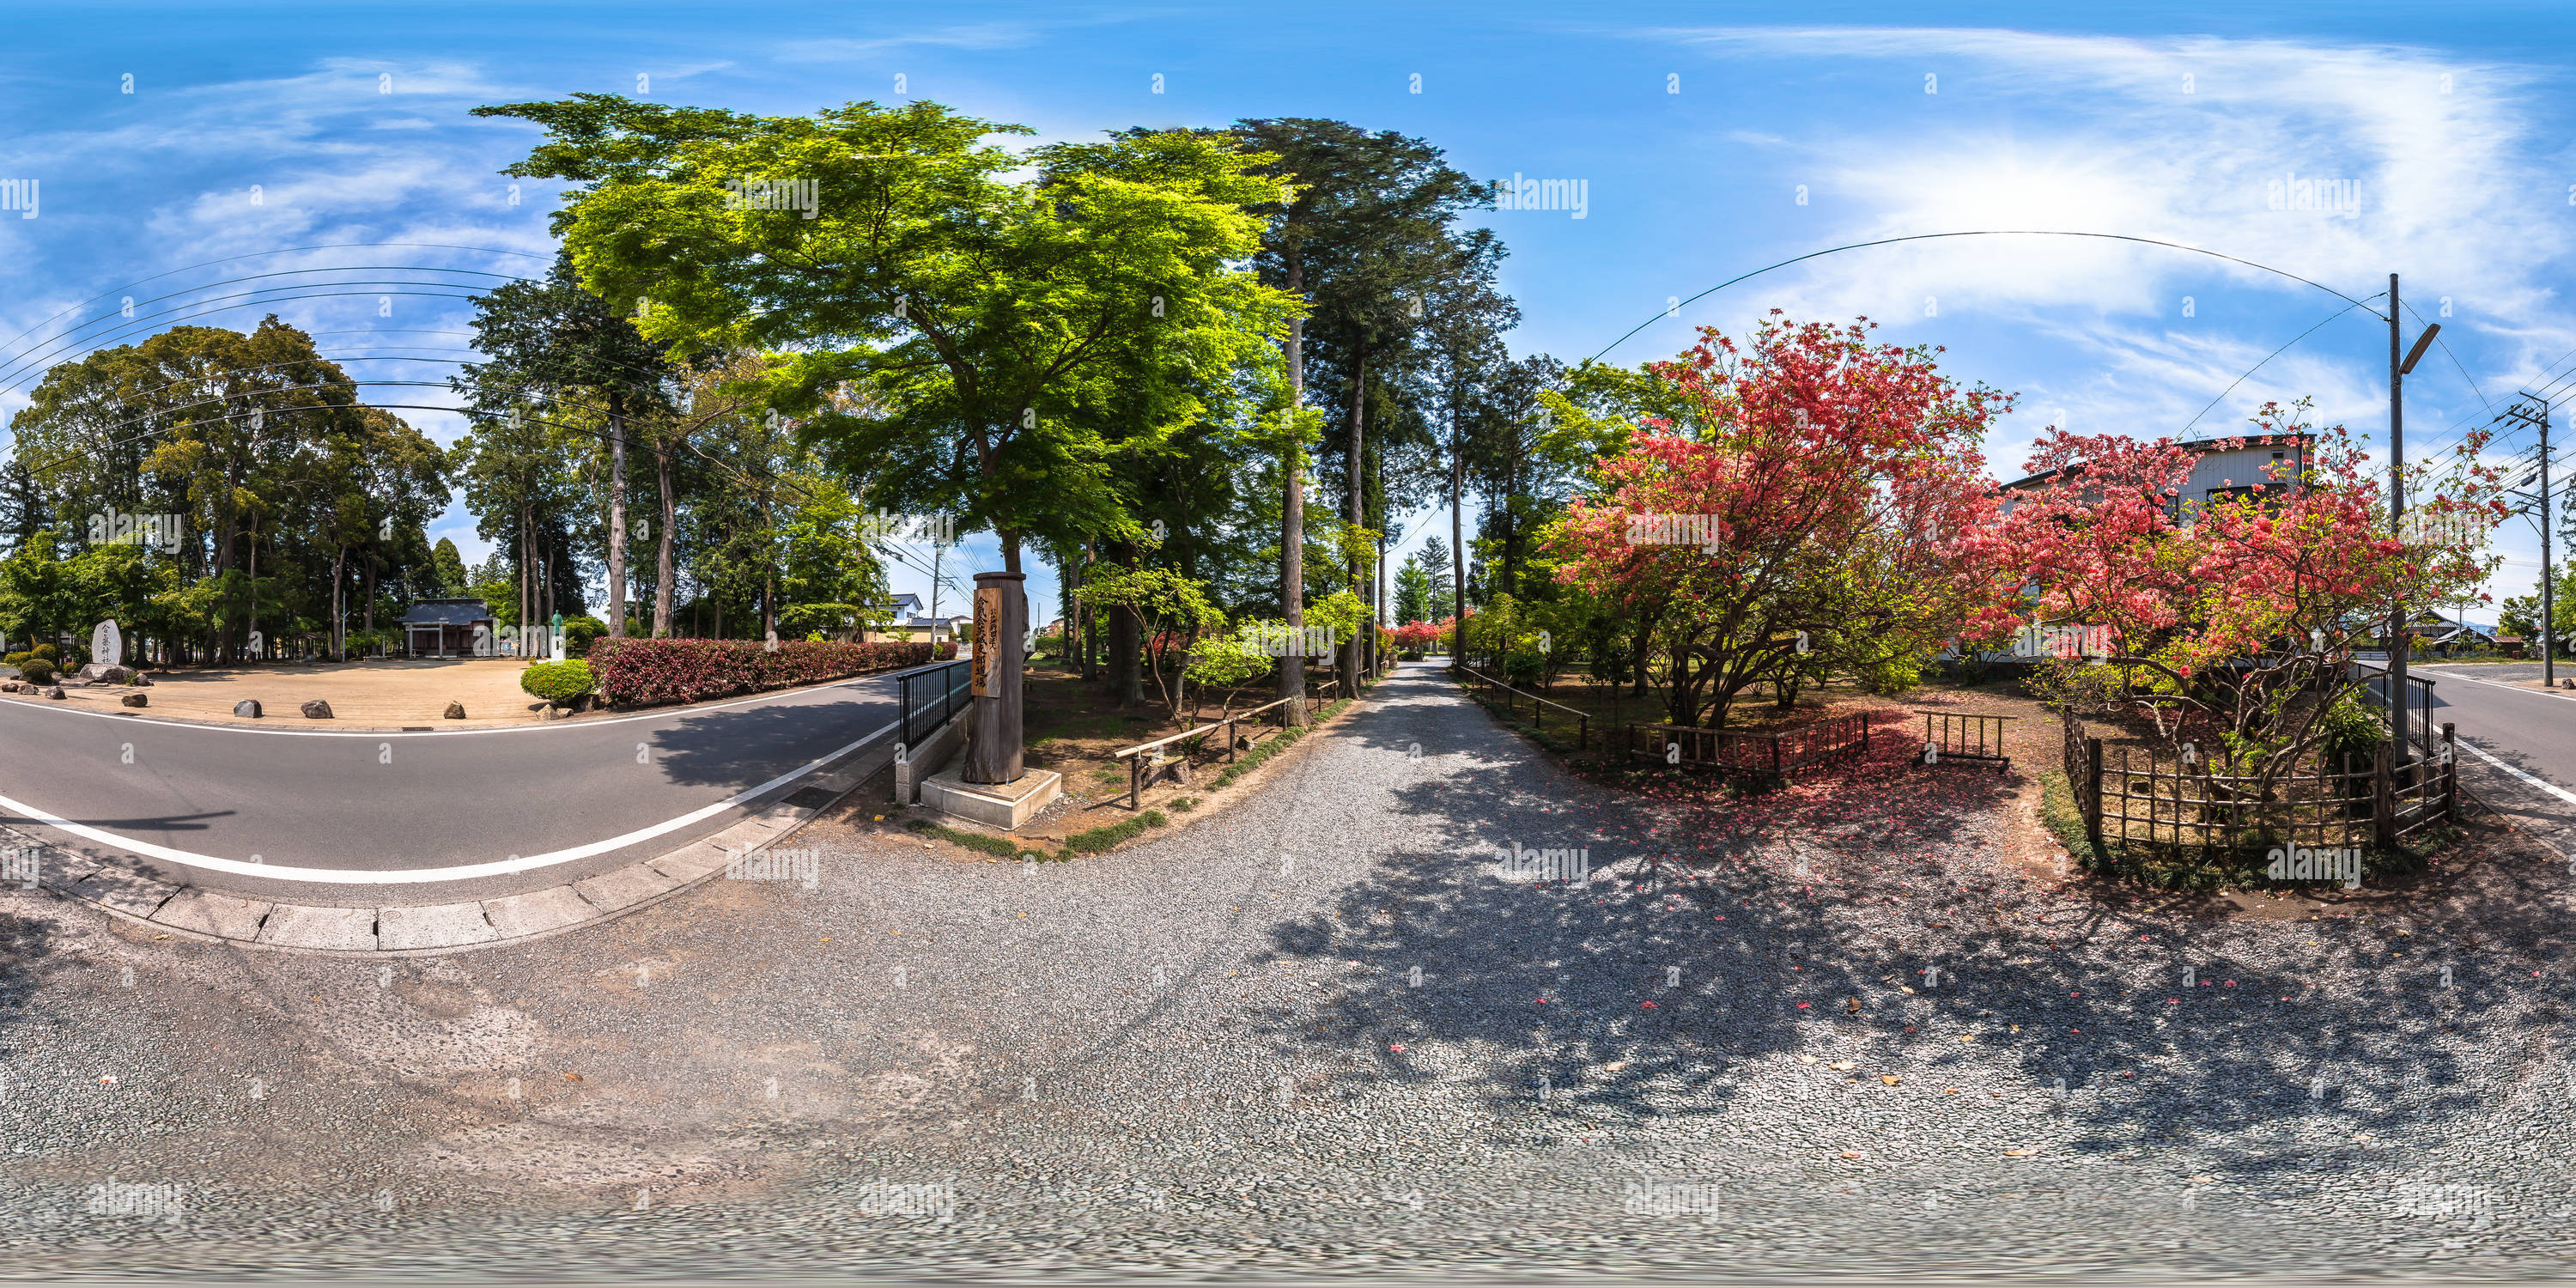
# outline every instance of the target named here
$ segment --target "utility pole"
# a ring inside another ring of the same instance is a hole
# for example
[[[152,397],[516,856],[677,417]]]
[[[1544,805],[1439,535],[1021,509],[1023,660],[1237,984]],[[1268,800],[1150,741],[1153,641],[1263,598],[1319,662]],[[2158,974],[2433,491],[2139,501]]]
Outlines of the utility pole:
[[[2391,272],[2388,292],[2390,405],[2390,510],[2392,534],[2402,540],[2403,478],[2401,323],[2398,274]],[[2410,762],[2406,685],[2409,642],[2405,632],[2405,608],[2402,595],[2393,599],[2388,634],[2387,694],[2396,765]]]
[[[2540,642],[2544,671],[2544,687],[2555,687],[2553,630],[2554,596],[2550,493],[2549,403],[2525,390],[2517,403],[2507,409],[2503,416],[2533,426],[2538,432],[2536,479],[2538,492],[2518,491],[2513,493],[2536,507],[2542,557]]]
[[[2403,488],[2402,379],[2421,358],[2441,328],[2438,323],[2428,325],[2410,349],[2401,349],[2402,314],[2398,274],[2391,272],[2388,294],[2390,401],[2390,508],[2392,535],[2403,541],[2404,492]],[[2411,644],[2407,636],[2406,606],[2401,595],[2392,604],[2388,635],[2387,693],[2396,764],[2403,766],[2412,763],[2407,711],[2407,662]]]

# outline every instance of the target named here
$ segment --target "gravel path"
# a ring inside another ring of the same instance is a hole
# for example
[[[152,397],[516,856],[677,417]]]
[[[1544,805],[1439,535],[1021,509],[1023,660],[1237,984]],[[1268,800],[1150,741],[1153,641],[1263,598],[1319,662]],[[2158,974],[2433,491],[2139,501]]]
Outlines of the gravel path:
[[[981,1267],[1102,1280],[1154,1269],[1308,1278],[1320,1272],[1605,1271],[1699,1277],[1817,1272],[2555,1273],[2570,1253],[2576,1064],[2563,1049],[2565,877],[2543,866],[2496,872],[2483,920],[2196,921],[2180,906],[2074,894],[2013,854],[2010,791],[1881,765],[1868,809],[1788,793],[1743,810],[1676,811],[1572,781],[1421,667],[1276,763],[1252,800],[1144,845],[1070,865],[970,862],[856,825],[819,824],[793,843],[825,850],[821,887],[730,880],[593,931],[523,948],[370,969],[158,941],[12,890],[0,920],[0,1275],[131,1275],[215,1269],[969,1275]],[[1588,851],[1585,883],[1502,878],[1495,849]]]

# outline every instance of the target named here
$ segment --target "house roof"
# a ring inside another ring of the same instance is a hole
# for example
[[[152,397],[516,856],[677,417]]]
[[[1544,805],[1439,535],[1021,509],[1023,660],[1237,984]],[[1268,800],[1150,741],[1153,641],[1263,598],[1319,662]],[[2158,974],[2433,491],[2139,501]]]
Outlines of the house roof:
[[[409,626],[452,625],[467,626],[495,619],[486,602],[478,598],[425,599],[414,604],[405,614],[402,624]]]
[[[2277,432],[2272,434],[2245,434],[2175,443],[2176,445],[2203,457],[2227,449],[2227,444],[2234,442],[2240,447],[2271,446],[2289,447],[2294,442],[2303,442],[2311,436]],[[2000,486],[2003,491],[2019,490],[2054,476],[2061,471],[2053,469],[2027,476]]]

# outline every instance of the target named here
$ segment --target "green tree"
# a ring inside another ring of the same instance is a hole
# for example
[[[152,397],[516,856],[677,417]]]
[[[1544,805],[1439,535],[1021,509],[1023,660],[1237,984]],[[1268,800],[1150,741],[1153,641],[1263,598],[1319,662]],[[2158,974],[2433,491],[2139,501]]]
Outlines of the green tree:
[[[558,256],[544,280],[508,282],[477,299],[473,324],[476,348],[492,361],[470,365],[452,384],[486,415],[527,403],[558,409],[564,393],[576,390],[598,397],[604,410],[608,442],[606,547],[609,632],[615,638],[625,637],[627,518],[626,500],[628,423],[631,414],[660,408],[666,403],[664,346],[644,338],[630,319],[620,315],[579,281],[569,248]]]
[[[1159,406],[1165,427],[1187,421],[1190,385],[1209,345],[1230,349],[1236,334],[1268,335],[1286,322],[1291,303],[1234,266],[1254,252],[1256,223],[1241,206],[1276,196],[1278,184],[1248,173],[1253,161],[1189,131],[1120,134],[1103,143],[1050,145],[1015,154],[981,140],[1029,130],[956,114],[927,101],[890,109],[865,101],[803,117],[763,117],[582,94],[568,100],[477,108],[477,115],[521,117],[547,127],[550,138],[510,173],[577,183],[557,221],[589,287],[617,301],[649,301],[641,330],[683,352],[748,348],[776,354],[768,377],[774,406],[807,417],[807,432],[834,445],[834,456],[882,459],[884,497],[903,509],[957,509],[968,525],[995,528],[1007,568],[1019,570],[1023,535],[1054,527],[1071,490],[1053,467],[1096,451],[1063,412],[1112,375]],[[747,198],[744,180],[812,183],[810,203]],[[860,394],[856,413],[824,405],[837,388]]]

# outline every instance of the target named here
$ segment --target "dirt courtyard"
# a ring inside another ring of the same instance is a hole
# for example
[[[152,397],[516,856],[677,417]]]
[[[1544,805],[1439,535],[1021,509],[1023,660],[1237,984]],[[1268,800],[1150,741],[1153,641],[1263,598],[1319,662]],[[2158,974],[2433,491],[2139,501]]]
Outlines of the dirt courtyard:
[[[125,692],[148,694],[147,715],[230,724],[322,724],[300,715],[301,703],[319,697],[333,708],[332,726],[471,728],[537,723],[542,702],[520,688],[519,679],[528,662],[512,658],[455,658],[447,659],[384,659],[344,665],[270,665],[242,668],[148,672],[153,685],[139,690],[116,685],[66,689],[66,702],[116,710]],[[258,700],[264,712],[256,722],[233,716],[234,704],[245,698]],[[462,702],[468,718],[457,722],[441,718],[450,701]],[[48,698],[12,693],[5,700],[47,702]]]

